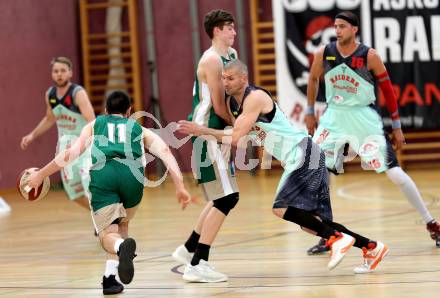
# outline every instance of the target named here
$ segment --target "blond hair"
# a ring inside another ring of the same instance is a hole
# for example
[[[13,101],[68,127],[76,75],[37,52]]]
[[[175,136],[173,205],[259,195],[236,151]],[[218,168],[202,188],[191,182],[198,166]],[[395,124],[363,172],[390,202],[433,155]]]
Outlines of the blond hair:
[[[66,58],[68,57],[59,56],[52,59],[50,63],[51,69],[55,63],[61,63],[66,64],[69,68],[71,71],[73,67],[73,65],[70,59]]]

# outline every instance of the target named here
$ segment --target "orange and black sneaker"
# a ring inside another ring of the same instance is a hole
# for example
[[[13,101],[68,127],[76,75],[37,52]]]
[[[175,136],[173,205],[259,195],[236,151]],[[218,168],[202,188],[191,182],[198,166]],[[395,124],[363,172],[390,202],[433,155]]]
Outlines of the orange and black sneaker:
[[[361,274],[373,272],[385,256],[389,253],[389,249],[388,246],[377,240],[375,248],[368,248],[362,247],[364,262],[364,264],[355,268],[354,267],[354,272],[358,274]]]
[[[328,264],[328,269],[332,269],[336,267],[340,263],[347,252],[353,245],[355,241],[355,238],[349,235],[344,233],[336,232],[335,235],[330,237],[327,242],[327,246],[331,246],[331,251],[330,260]]]
[[[428,223],[426,227],[432,239],[436,242],[436,246],[439,247],[440,247],[440,225],[435,219]]]

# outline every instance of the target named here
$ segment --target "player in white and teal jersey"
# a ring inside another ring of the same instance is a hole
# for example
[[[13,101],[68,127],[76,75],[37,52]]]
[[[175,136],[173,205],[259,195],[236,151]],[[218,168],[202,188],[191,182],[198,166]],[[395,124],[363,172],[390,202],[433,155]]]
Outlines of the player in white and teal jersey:
[[[307,91],[308,105],[305,120],[310,133],[313,134],[316,123],[313,106],[316,100],[320,77],[323,73],[325,81],[327,108],[319,121],[319,125],[313,137],[314,141],[319,144],[326,154],[326,164],[329,170],[339,173],[343,172],[344,149],[347,143],[360,156],[364,166],[374,170],[378,173],[385,172],[390,180],[397,185],[408,200],[417,210],[425,222],[431,237],[440,248],[440,227],[428,210],[414,182],[401,168],[398,163],[395,152],[403,146],[405,140],[403,135],[399,118],[397,99],[385,67],[380,57],[375,50],[355,41],[355,37],[359,26],[358,17],[350,12],[341,12],[335,18],[335,27],[337,40],[321,48],[315,55],[310,73]],[[386,100],[386,106],[392,118],[392,144],[383,128],[382,120],[374,106],[376,100],[375,89],[376,83],[380,88]]]
[[[72,64],[70,60],[64,57],[57,57],[52,60],[51,65],[51,73],[54,85],[47,90],[45,97],[47,107],[45,116],[30,134],[23,137],[21,144],[22,149],[26,149],[28,145],[45,132],[56,122],[58,132],[58,137],[57,152],[64,150],[78,137],[83,127],[89,122],[95,119],[95,115],[86,91],[80,86],[71,82],[72,72]],[[69,198],[85,208],[89,209],[89,202],[86,197],[89,179],[88,170],[90,163],[90,154],[86,152],[82,157],[62,170],[61,175],[64,188]]]
[[[231,143],[245,150],[248,140],[245,136],[250,136],[269,153],[281,161],[284,168],[284,172],[279,183],[273,207],[273,213],[280,218],[297,224],[307,231],[327,239],[327,244],[332,247],[333,252],[328,265],[329,270],[334,268],[343,258],[347,250],[353,246],[367,250],[371,256],[368,270],[374,270],[377,265],[388,252],[388,247],[379,241],[373,241],[349,230],[342,225],[332,221],[332,214],[330,201],[328,172],[325,165],[325,155],[318,145],[313,142],[306,132],[292,125],[271,97],[269,92],[261,88],[249,85],[247,68],[241,61],[235,60],[225,66],[223,74],[223,82],[227,93],[230,97],[228,101],[233,128],[224,130],[216,130],[185,121],[180,121],[181,132],[205,138],[214,137],[220,141]],[[239,161],[240,165],[245,161]]]
[[[172,255],[175,260],[184,264],[188,264],[187,268],[192,268],[192,276],[187,274],[183,276],[185,280],[201,282],[221,282],[227,280],[227,276],[216,271],[207,263],[209,255],[210,247],[230,210],[236,205],[239,199],[239,193],[236,181],[234,167],[230,160],[230,147],[221,148],[216,140],[193,139],[192,170],[208,202],[199,217],[195,227],[187,241],[176,249]],[[236,33],[234,27],[234,18],[229,12],[222,10],[214,10],[206,14],[204,22],[205,30],[211,41],[211,47],[204,52],[198,63],[194,85],[192,111],[188,119],[194,123],[212,128],[223,129],[229,117],[226,109],[224,89],[221,80],[222,69],[225,64],[237,58],[237,53],[232,47]]]
[[[129,224],[134,217],[142,198],[145,179],[144,164],[144,148],[161,159],[166,166],[176,188],[176,196],[183,210],[190,202],[191,197],[184,185],[182,176],[177,162],[168,147],[160,137],[151,131],[139,125],[134,119],[130,119],[131,107],[131,102],[127,94],[121,91],[113,91],[106,100],[106,114],[87,124],[71,147],[62,151],[50,162],[40,170],[30,175],[27,182],[30,187],[37,189],[44,178],[58,171],[68,163],[73,162],[86,150],[91,147],[93,162],[90,186],[92,213],[93,222],[99,235],[101,245],[107,256],[105,272],[102,280],[103,294],[116,294],[122,292],[125,288],[115,279],[118,274],[121,282],[127,284],[132,281],[134,274],[133,258],[135,257],[136,243],[134,239],[129,237]]]

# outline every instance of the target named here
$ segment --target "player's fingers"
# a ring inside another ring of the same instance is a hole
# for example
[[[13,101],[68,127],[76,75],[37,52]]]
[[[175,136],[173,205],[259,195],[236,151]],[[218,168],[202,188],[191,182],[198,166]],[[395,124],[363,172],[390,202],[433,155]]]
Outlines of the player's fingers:
[[[191,133],[191,132],[188,128],[184,126],[180,126],[180,127],[177,131],[180,133],[190,135]]]
[[[183,211],[188,205],[188,202],[186,200],[181,202],[181,207]]]

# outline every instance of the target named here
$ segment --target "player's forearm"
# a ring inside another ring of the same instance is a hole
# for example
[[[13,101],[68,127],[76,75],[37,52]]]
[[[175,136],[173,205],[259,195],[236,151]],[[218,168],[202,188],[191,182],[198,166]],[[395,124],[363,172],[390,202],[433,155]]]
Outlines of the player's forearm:
[[[184,187],[183,181],[183,177],[178,164],[176,160],[168,147],[169,146],[164,146],[164,147],[157,151],[156,152],[156,156],[160,158],[164,163],[169,172],[174,184],[175,184],[176,189],[178,189]]]
[[[45,177],[49,176],[63,168],[78,158],[85,150],[88,145],[87,141],[85,141],[80,136],[70,148],[64,150],[57,154],[55,158],[50,162],[42,169],[41,168],[41,172]]]
[[[62,151],[58,154],[57,154],[55,158],[39,171],[45,177],[47,177],[62,169],[63,167],[67,166],[70,162],[76,158],[75,156],[76,155],[71,152],[70,148]]]
[[[307,91],[307,106],[310,107],[314,107],[316,100],[318,91],[319,83],[319,79],[314,78],[310,77],[308,82]]]
[[[223,144],[235,146],[239,148],[247,148],[247,139],[242,137],[247,134],[242,135],[239,131],[235,131],[232,128],[228,129],[220,130],[208,128],[204,128],[201,132],[200,136],[197,136],[209,141],[215,139]]]
[[[167,167],[176,189],[177,190],[184,188],[183,177],[181,172],[178,166],[176,161],[175,160],[171,163],[168,163],[168,167]]]
[[[55,158],[44,167],[40,170],[40,172],[43,177],[47,177],[53,174],[58,171],[62,168],[57,162],[56,159],[58,158]]]
[[[390,114],[392,121],[392,129],[400,129],[401,127],[400,118],[398,108],[397,97],[395,93],[388,74],[386,71],[376,76],[380,88],[385,98],[386,107]]]
[[[50,118],[46,116],[45,116],[36,127],[32,130],[31,134],[32,134],[34,138],[36,138],[43,134],[49,129],[50,129],[55,122],[55,119]]]
[[[216,140],[225,144],[231,144],[232,142],[232,138],[231,138],[233,131],[234,130],[230,128],[228,129],[219,130],[221,129],[214,129],[206,127],[203,127],[200,132],[199,136],[203,138],[211,141],[213,136]]]

